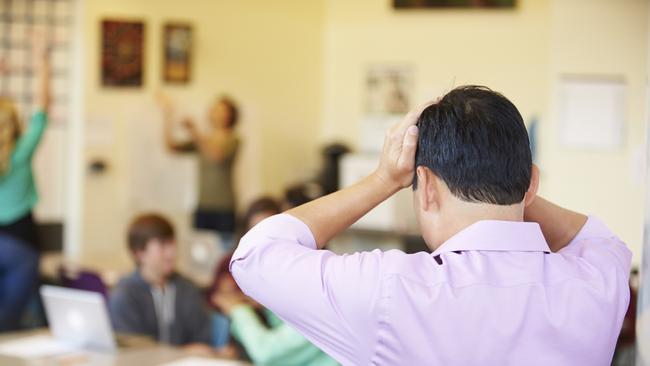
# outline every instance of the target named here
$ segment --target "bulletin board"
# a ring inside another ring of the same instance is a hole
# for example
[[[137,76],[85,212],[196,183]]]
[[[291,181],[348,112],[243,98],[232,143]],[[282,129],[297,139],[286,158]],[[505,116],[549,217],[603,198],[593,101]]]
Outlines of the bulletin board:
[[[0,0],[0,59],[4,59],[8,63],[9,71],[6,75],[0,75],[0,95],[8,96],[14,100],[23,118],[28,118],[34,110],[36,99],[34,94],[36,78],[32,65],[33,58],[31,46],[31,36],[35,28],[50,37],[51,46],[52,82],[52,103],[50,113],[50,122],[56,125],[65,124],[68,117],[68,106],[70,85],[69,70],[70,58],[71,30],[73,19],[73,0]]]

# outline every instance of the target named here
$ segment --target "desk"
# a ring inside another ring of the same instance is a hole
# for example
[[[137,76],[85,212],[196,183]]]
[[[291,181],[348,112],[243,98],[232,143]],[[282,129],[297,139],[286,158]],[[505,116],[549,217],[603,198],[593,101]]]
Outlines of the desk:
[[[164,345],[152,343],[153,344],[118,350],[116,353],[107,353],[92,351],[81,350],[72,354],[34,359],[19,359],[7,356],[0,355],[0,365],[5,366],[83,366],[89,365],[96,366],[153,366],[183,359],[192,356],[180,349]],[[37,330],[12,333],[0,334],[0,345],[4,342],[15,340],[31,336],[49,334],[47,330]],[[241,363],[242,366],[247,365],[246,363]]]

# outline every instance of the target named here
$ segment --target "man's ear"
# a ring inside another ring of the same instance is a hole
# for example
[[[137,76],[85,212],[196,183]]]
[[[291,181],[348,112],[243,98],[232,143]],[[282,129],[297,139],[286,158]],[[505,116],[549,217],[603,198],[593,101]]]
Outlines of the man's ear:
[[[537,194],[539,186],[539,170],[537,166],[533,164],[531,172],[531,179],[529,187],[524,197],[524,203],[525,207],[529,206],[534,200]]]
[[[421,209],[428,212],[433,206],[438,206],[437,178],[430,169],[423,166],[418,166],[416,169],[416,173],[418,181],[417,196]]]

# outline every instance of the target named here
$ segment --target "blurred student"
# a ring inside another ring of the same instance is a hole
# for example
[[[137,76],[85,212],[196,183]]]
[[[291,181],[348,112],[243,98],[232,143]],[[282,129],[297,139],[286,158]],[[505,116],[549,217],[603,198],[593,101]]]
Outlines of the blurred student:
[[[389,130],[377,170],[354,185],[261,222],[244,236],[231,261],[231,272],[244,292],[292,325],[323,350],[345,365],[609,365],[629,300],[628,278],[632,256],[625,244],[598,219],[561,208],[537,196],[538,173],[532,162],[527,132],[518,109],[504,96],[485,87],[468,86],[455,88],[434,104],[408,114],[402,122]],[[406,254],[398,250],[366,252],[340,256],[320,248],[381,202],[412,183],[416,216],[424,239],[433,253]]]
[[[128,229],[128,246],[136,265],[134,272],[120,280],[109,296],[109,311],[114,328],[118,332],[148,336],[162,343],[187,347],[202,353],[212,354],[212,331],[208,311],[200,292],[194,284],[176,272],[176,244],[174,230],[170,222],[161,216],[154,214],[145,214],[133,220]]]
[[[38,277],[38,254],[35,248],[19,239],[2,233],[0,233],[0,332],[7,331],[12,331],[20,329],[21,318],[28,303],[31,297],[35,293],[35,289]]]
[[[230,317],[232,335],[243,347],[248,355],[256,365],[273,366],[306,366],[337,365],[336,362],[312,344],[293,328],[283,322],[271,312],[244,295],[238,287],[228,270],[229,256],[218,266],[211,295],[212,304]],[[271,198],[266,197],[254,201],[246,212],[244,219],[246,231],[267,217],[280,213],[280,205]]]
[[[35,295],[35,288],[38,277],[39,263],[38,243],[32,211],[38,200],[38,196],[34,179],[32,165],[33,156],[46,128],[50,103],[50,73],[49,56],[45,39],[40,35],[34,35],[33,53],[36,57],[34,64],[37,76],[36,108],[25,130],[22,130],[18,112],[14,103],[6,97],[0,97],[0,331],[19,329],[21,317],[30,298]],[[0,74],[10,72],[4,60],[0,60]]]
[[[199,159],[199,193],[198,204],[194,216],[194,226],[198,229],[211,230],[217,232],[228,248],[232,245],[233,235],[235,228],[235,197],[233,187],[233,168],[240,141],[235,132],[235,128],[238,121],[239,113],[236,103],[228,97],[221,97],[215,100],[209,111],[209,127],[207,131],[201,132],[194,121],[188,117],[181,121],[182,126],[188,131],[190,137],[189,141],[176,141],[173,136],[174,106],[167,96],[160,95],[164,116],[164,135],[167,148],[174,152],[197,152]]]
[[[37,72],[36,107],[25,130],[22,129],[17,108],[11,100],[5,97],[0,97],[0,232],[17,238],[24,242],[37,247],[36,227],[33,218],[32,211],[38,200],[38,195],[35,183],[32,165],[34,154],[41,140],[47,125],[50,102],[50,68],[49,57],[46,42],[39,36],[35,36],[34,45],[34,53],[37,57],[34,62]],[[0,72],[8,72],[3,61]]]

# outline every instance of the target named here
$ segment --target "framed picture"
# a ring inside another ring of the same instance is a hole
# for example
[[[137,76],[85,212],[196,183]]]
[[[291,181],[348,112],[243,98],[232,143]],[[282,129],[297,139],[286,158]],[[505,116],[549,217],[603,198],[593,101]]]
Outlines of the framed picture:
[[[394,8],[399,9],[426,8],[511,8],[515,7],[516,0],[393,0]]]
[[[103,20],[101,24],[101,43],[102,47],[101,56],[101,73],[102,85],[106,86],[123,87],[139,87],[143,85],[144,63],[144,38],[145,26],[143,22],[135,21],[109,20]]]
[[[368,67],[366,71],[365,82],[365,115],[396,115],[401,116],[409,111],[411,107],[411,103],[413,88],[413,69],[408,65],[375,64]]]
[[[188,83],[191,78],[192,44],[192,26],[186,23],[168,23],[164,25],[163,42],[163,78],[165,82],[172,83]]]

